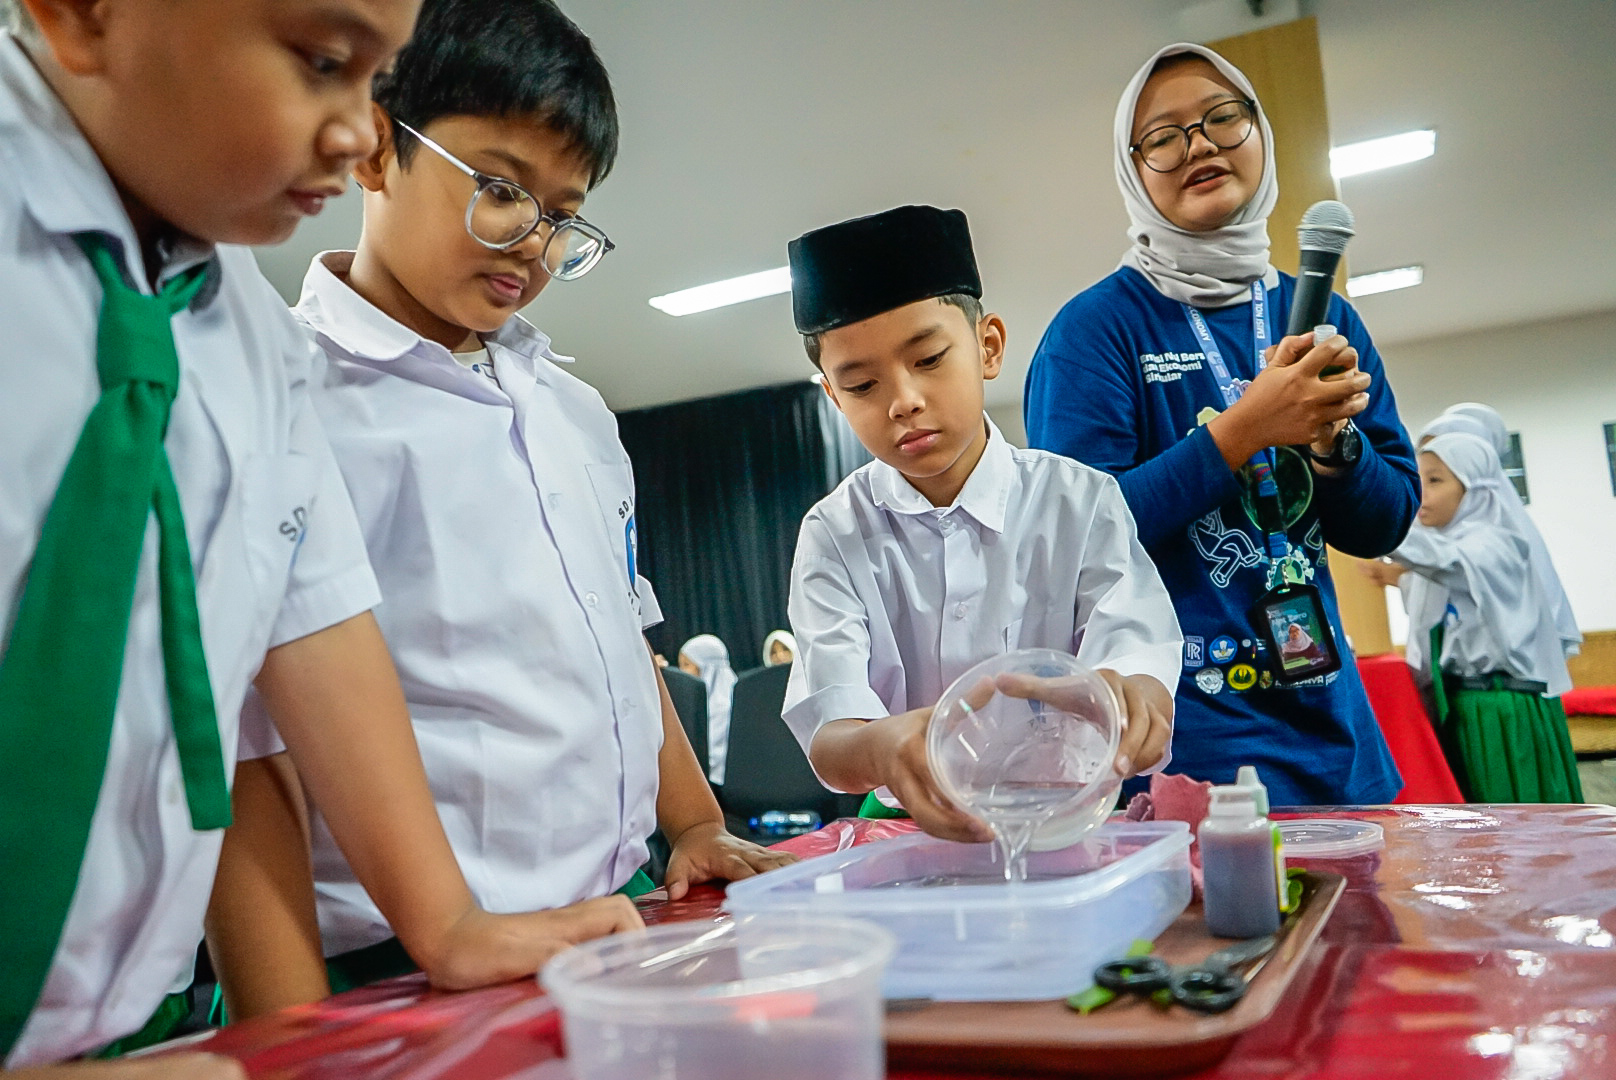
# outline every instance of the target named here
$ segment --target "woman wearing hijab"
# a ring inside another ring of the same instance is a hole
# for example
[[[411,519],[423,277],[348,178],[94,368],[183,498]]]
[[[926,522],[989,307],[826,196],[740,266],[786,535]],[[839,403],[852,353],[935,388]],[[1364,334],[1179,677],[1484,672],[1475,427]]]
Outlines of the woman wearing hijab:
[[[1453,432],[1435,436],[1418,457],[1423,489],[1420,525],[1391,556],[1425,583],[1410,617],[1410,643],[1429,641],[1430,673],[1439,722],[1455,759],[1451,763],[1470,800],[1485,802],[1581,802],[1583,798],[1563,709],[1558,699],[1571,685],[1550,596],[1545,595],[1533,545],[1509,511],[1512,489],[1491,443],[1470,433]]]
[[[783,630],[776,630],[768,634],[763,644],[762,654],[764,666],[768,667],[793,664],[797,650],[795,638],[790,632]]]
[[[1556,631],[1565,658],[1579,654],[1583,638],[1567,595],[1543,539],[1512,484],[1508,484],[1499,493],[1502,512],[1509,518],[1511,529],[1524,538],[1532,549],[1531,567],[1538,576],[1542,592],[1552,607]],[[1440,434],[1466,433],[1480,438],[1492,447],[1500,460],[1507,454],[1510,441],[1505,423],[1498,412],[1485,404],[1467,402],[1453,405],[1421,430],[1417,445],[1422,449]],[[1423,603],[1422,591],[1428,586],[1423,578],[1408,576],[1401,565],[1393,561],[1359,564],[1365,574],[1382,585],[1396,585],[1402,590],[1405,609],[1411,613]],[[1411,638],[1406,658],[1417,670],[1425,669],[1424,643]],[[1410,534],[1419,532],[1425,527],[1417,521]]]
[[[1295,282],[1269,265],[1268,218],[1277,198],[1272,131],[1244,74],[1208,48],[1180,43],[1157,52],[1133,77],[1119,104],[1114,131],[1116,175],[1131,222],[1131,246],[1115,272],[1073,299],[1058,313],[1037,349],[1026,385],[1025,416],[1030,445],[1064,454],[1116,475],[1186,633],[1185,669],[1176,695],[1175,766],[1197,779],[1230,784],[1240,764],[1258,765],[1276,804],[1377,803],[1392,801],[1402,785],[1353,664],[1309,681],[1283,685],[1249,614],[1271,584],[1270,569],[1318,589],[1326,623],[1343,655],[1346,643],[1324,554],[1325,542],[1361,557],[1378,557],[1397,547],[1413,518],[1418,500],[1414,457],[1370,337],[1350,305],[1332,296],[1327,318],[1341,333],[1317,346],[1310,335],[1280,340]],[[1279,484],[1279,513],[1266,512],[1256,497],[1264,464]],[[1258,516],[1283,529],[1279,567]]]
[[[716,635],[702,634],[687,640],[679,650],[678,665],[682,670],[703,680],[707,692],[709,749],[709,779],[720,786],[724,781],[733,692],[737,677],[731,666],[727,647]]]

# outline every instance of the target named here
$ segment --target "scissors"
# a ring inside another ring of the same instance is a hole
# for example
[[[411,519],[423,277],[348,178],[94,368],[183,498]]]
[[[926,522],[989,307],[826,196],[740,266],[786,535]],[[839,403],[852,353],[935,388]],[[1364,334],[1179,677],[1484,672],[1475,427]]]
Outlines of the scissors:
[[[1196,1011],[1211,1014],[1226,1011],[1242,999],[1250,982],[1261,969],[1277,944],[1280,936],[1274,934],[1246,941],[1215,952],[1196,965],[1174,968],[1156,956],[1145,955],[1107,962],[1097,968],[1094,975],[1096,984],[1115,993],[1131,993],[1149,996],[1164,994],[1166,999]],[[1252,964],[1243,975],[1236,970]]]

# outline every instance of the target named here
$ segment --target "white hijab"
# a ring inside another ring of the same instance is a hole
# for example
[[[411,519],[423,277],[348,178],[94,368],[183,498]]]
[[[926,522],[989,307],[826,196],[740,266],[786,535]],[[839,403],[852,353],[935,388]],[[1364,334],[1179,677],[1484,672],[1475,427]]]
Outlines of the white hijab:
[[[727,647],[716,635],[704,634],[689,639],[678,651],[695,664],[706,687],[708,704],[709,778],[716,784],[722,784],[724,780],[734,687],[738,677],[731,667]]]
[[[787,665],[793,662],[797,654],[797,645],[793,634],[784,630],[776,630],[768,634],[763,644],[762,657],[764,667],[777,666],[771,658],[773,646],[776,642],[781,643],[790,651],[793,661],[786,661]]]
[[[1556,571],[1544,540],[1512,484],[1507,484],[1501,495],[1502,510],[1510,519],[1512,529],[1524,537],[1532,548],[1532,567],[1539,575],[1544,594],[1553,605],[1556,630],[1566,656],[1578,655],[1583,639],[1568,597]],[[1419,440],[1448,433],[1461,432],[1478,436],[1491,444],[1500,459],[1509,451],[1509,436],[1505,422],[1496,410],[1486,404],[1467,402],[1451,406],[1440,416],[1422,429]],[[1410,598],[1409,605],[1412,611],[1415,598]],[[1417,592],[1421,586],[1413,583],[1412,588]]]
[[[1215,52],[1200,45],[1180,42],[1157,51],[1139,70],[1126,87],[1118,106],[1114,124],[1115,173],[1131,223],[1129,230],[1132,245],[1119,265],[1134,267],[1168,298],[1203,308],[1227,307],[1248,300],[1251,282],[1261,279],[1271,288],[1278,285],[1278,275],[1269,262],[1270,243],[1266,221],[1276,205],[1278,193],[1273,134],[1260,102],[1255,111],[1263,143],[1263,172],[1256,194],[1225,226],[1206,232],[1190,232],[1170,223],[1150,200],[1129,149],[1138,99],[1156,64],[1165,57],[1187,53],[1205,58],[1242,93],[1255,102],[1256,93],[1243,73]]]
[[[1470,595],[1480,618],[1501,649],[1511,671],[1520,678],[1546,683],[1550,697],[1563,694],[1571,685],[1550,599],[1542,589],[1542,573],[1529,538],[1518,528],[1508,508],[1514,493],[1490,441],[1464,431],[1440,434],[1422,449],[1439,457],[1467,489],[1453,518],[1445,527],[1413,529],[1397,552],[1415,566],[1454,566],[1463,578],[1462,587],[1427,578],[1411,605],[1407,661],[1421,671],[1427,662],[1424,634],[1444,618],[1452,590],[1461,588]]]

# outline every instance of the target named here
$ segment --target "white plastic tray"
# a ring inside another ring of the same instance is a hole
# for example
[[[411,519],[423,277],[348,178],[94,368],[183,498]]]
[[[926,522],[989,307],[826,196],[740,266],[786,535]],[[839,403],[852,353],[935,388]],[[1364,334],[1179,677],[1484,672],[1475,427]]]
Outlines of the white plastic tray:
[[[1003,881],[995,844],[958,844],[918,834],[820,856],[729,886],[724,907],[734,914],[795,911],[869,919],[898,937],[898,952],[887,970],[882,992],[889,998],[930,998],[943,1001],[1040,1000],[1061,997],[1088,987],[1097,964],[1121,955],[1135,938],[1153,939],[1186,909],[1191,895],[1188,826],[1181,822],[1118,822],[1104,824],[1081,842],[1065,849],[1029,853],[1029,881],[1014,888]]]

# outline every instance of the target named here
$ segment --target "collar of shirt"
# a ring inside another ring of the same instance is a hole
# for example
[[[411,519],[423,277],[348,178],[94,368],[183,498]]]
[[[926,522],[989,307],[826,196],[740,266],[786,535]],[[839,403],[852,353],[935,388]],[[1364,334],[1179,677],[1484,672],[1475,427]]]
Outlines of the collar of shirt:
[[[111,178],[66,108],[12,35],[0,30],[0,165],[30,216],[47,232],[66,235],[83,232],[100,232],[113,238],[129,285],[149,292],[140,244]],[[157,246],[163,263],[158,284],[200,263],[213,262],[208,280],[191,304],[192,311],[205,306],[217,295],[221,274],[214,245],[179,235]]]
[[[988,431],[988,440],[982,456],[952,505],[945,508],[935,507],[908,480],[900,471],[878,459],[873,463],[872,494],[877,505],[896,513],[914,516],[930,514],[940,521],[958,510],[966,513],[980,525],[997,533],[1003,533],[1009,497],[1016,473],[1012,449],[993,422],[983,414]]]
[[[459,368],[449,350],[424,338],[376,307],[350,287],[344,279],[352,265],[353,251],[328,251],[315,256],[306,275],[296,312],[311,328],[338,349],[356,359],[385,364],[415,354],[441,359],[442,363]],[[546,366],[537,362],[542,359],[557,363],[572,363],[575,359],[553,352],[549,337],[516,314],[492,334],[482,336],[485,345],[498,345],[519,362],[525,372],[543,380]]]

